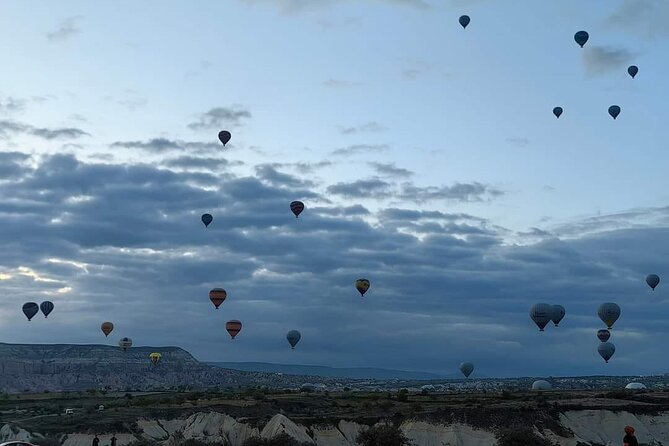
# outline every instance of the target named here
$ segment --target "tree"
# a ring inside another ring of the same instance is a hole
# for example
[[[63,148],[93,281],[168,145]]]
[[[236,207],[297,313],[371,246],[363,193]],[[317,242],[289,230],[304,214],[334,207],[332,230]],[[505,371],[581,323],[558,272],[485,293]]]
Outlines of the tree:
[[[514,446],[518,445],[529,446],[554,446],[554,443],[537,435],[532,428],[526,427],[522,427],[513,429],[513,428],[502,430],[498,435],[498,446]]]
[[[389,425],[380,425],[371,427],[358,435],[356,442],[362,446],[414,446],[397,426]]]
[[[408,399],[408,390],[406,389],[402,389],[398,392],[397,396],[397,400],[401,402],[406,402]]]

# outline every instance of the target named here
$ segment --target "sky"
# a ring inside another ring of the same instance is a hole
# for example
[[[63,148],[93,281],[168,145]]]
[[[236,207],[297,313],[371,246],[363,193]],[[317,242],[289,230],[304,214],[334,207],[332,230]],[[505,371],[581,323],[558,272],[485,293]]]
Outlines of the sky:
[[[669,293],[662,281],[654,292],[643,281],[650,272],[669,277],[669,203],[666,140],[669,54],[669,4],[664,0],[512,0],[364,0],[90,1],[4,0],[0,17],[0,232],[0,340],[12,343],[110,343],[129,335],[137,346],[178,345],[205,361],[256,361],[350,367],[380,367],[453,374],[462,360],[475,363],[474,376],[544,376],[665,373],[669,364],[665,354]],[[623,311],[611,334],[617,352],[607,365],[597,353],[598,305],[617,301]],[[566,307],[564,322],[541,333],[529,318],[529,307],[541,301]],[[28,322],[20,311],[24,301],[53,301],[54,313]],[[209,289],[225,287],[229,297],[217,311],[208,299]],[[243,321],[242,331],[233,342],[223,327],[230,318]],[[290,350],[284,335],[293,328],[303,334],[296,350]],[[352,284],[363,276],[371,281],[371,289],[362,299]],[[288,209],[291,201],[302,200],[307,208],[297,220]],[[589,31],[589,42],[581,49],[572,38],[579,29]],[[107,339],[98,328],[107,319],[117,327]],[[216,136],[224,128],[233,134],[224,148]],[[623,110],[615,121],[606,110],[615,103]],[[205,211],[215,217],[208,229],[199,220]],[[472,17],[466,30],[457,23],[462,13]],[[640,67],[635,80],[626,73],[631,63]],[[557,105],[565,110],[558,120],[551,112]]]

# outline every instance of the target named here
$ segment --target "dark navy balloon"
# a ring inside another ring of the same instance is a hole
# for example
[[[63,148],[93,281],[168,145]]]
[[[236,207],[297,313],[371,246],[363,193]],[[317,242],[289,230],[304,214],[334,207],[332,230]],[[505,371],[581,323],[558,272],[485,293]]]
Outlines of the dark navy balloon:
[[[581,48],[585,45],[589,38],[589,34],[585,31],[578,31],[574,36],[574,40],[575,40],[577,44],[579,44]]]
[[[638,67],[634,65],[628,67],[628,74],[633,78],[635,77],[638,72]]]
[[[466,28],[470,22],[470,17],[467,15],[463,15],[459,17],[459,22],[463,28]]]
[[[46,319],[53,310],[55,308],[53,303],[49,301],[45,301],[40,304],[40,308],[45,317]]]
[[[562,107],[555,107],[553,110],[553,114],[557,117],[555,118],[559,118],[563,112],[563,111]]]
[[[621,111],[621,109],[620,107],[616,105],[613,105],[609,107],[608,111],[611,116],[615,119],[617,118]]]
[[[219,140],[221,141],[224,146],[230,141],[231,137],[231,133],[228,131],[220,131],[218,135]]]
[[[206,213],[201,216],[201,219],[205,226],[206,228],[213,220],[213,216],[210,214]]]
[[[597,335],[598,339],[602,342],[606,342],[609,340],[610,336],[611,335],[609,330],[603,329],[601,329],[597,331]]]
[[[39,307],[37,303],[33,302],[28,302],[24,304],[22,308],[23,312],[28,319],[30,321],[39,311]]]
[[[286,338],[291,346],[292,349],[294,349],[296,344],[298,343],[301,338],[301,335],[299,331],[295,330],[290,330],[287,334]]]

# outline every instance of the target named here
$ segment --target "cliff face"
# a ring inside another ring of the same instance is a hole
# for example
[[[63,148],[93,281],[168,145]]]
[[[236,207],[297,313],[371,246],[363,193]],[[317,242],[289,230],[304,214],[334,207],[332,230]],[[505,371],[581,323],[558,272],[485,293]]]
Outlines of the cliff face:
[[[97,389],[123,390],[127,389],[146,390],[187,386],[197,389],[218,386],[230,386],[243,385],[253,382],[271,381],[270,374],[252,373],[215,368],[199,362],[183,349],[176,347],[134,347],[124,352],[118,347],[103,345],[74,345],[6,344],[0,343],[0,390],[9,393],[28,391],[34,392]],[[152,365],[148,357],[151,352],[160,352],[163,356],[157,367]]]
[[[342,420],[335,424],[303,426],[280,414],[276,414],[262,427],[255,426],[221,413],[211,412],[194,414],[186,418],[169,419],[137,419],[138,432],[116,433],[119,446],[124,446],[140,438],[145,438],[167,445],[178,444],[181,439],[195,439],[212,443],[240,446],[250,437],[271,438],[284,432],[297,440],[319,446],[357,446],[355,438],[369,426],[354,422]],[[669,444],[669,412],[662,412],[655,415],[638,415],[628,412],[615,412],[607,410],[579,410],[560,413],[561,435],[545,428],[535,433],[558,445],[563,446],[619,444],[622,438],[622,428],[628,424],[635,426],[639,443],[646,445],[656,445]],[[412,420],[405,420],[399,427],[416,446],[497,446],[497,438],[494,432],[460,423],[446,424]],[[41,434],[35,432],[31,433],[15,426],[5,425],[0,429],[0,441],[19,439],[25,440]],[[87,446],[91,444],[94,435],[82,433],[69,433],[62,438],[63,446]],[[111,433],[99,434],[100,446],[108,446]]]

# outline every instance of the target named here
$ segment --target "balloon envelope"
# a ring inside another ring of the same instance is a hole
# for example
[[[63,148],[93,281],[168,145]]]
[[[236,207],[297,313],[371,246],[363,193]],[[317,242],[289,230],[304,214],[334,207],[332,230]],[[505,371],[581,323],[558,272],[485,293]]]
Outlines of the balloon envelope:
[[[585,31],[578,31],[574,36],[574,41],[575,39],[576,43],[580,45],[580,47],[583,47],[588,40],[589,38],[589,34]]]
[[[646,283],[654,290],[658,284],[659,284],[660,280],[659,276],[655,274],[651,274],[646,277]]]
[[[459,17],[459,22],[463,28],[466,28],[467,26],[470,22],[470,17],[467,15],[463,15]]]
[[[462,362],[459,367],[464,376],[467,377],[472,373],[474,369],[474,365],[470,362]]]
[[[544,380],[537,380],[533,382],[532,386],[532,390],[548,390],[552,389],[552,386],[548,381]]]
[[[563,112],[563,111],[562,107],[555,107],[553,110],[553,114],[558,118],[560,117]]]
[[[227,322],[226,323],[226,329],[233,339],[235,338],[237,334],[241,331],[242,325],[241,321],[235,320],[231,320]]]
[[[298,343],[301,338],[301,334],[299,331],[295,330],[290,330],[287,334],[286,338],[293,349],[294,349],[295,345]]]
[[[50,301],[45,301],[40,304],[40,308],[46,319],[51,312],[52,312],[54,308],[54,304]]]
[[[560,322],[564,317],[566,313],[565,309],[563,306],[559,305],[553,305],[552,308],[552,312],[551,319],[556,327],[558,326]]]
[[[598,345],[598,351],[601,357],[608,363],[608,360],[612,357],[615,352],[615,345],[609,342],[605,342]]]
[[[28,319],[30,321],[39,311],[39,307],[37,303],[33,302],[27,302],[22,306],[22,310],[24,314]]]
[[[628,74],[633,78],[635,77],[638,72],[638,67],[634,65],[630,65],[632,66],[628,67]]]
[[[101,329],[103,333],[104,333],[106,337],[112,332],[114,328],[114,324],[111,322],[103,322],[101,325]]]
[[[304,206],[303,202],[299,201],[294,201],[290,203],[290,209],[294,214],[297,219],[300,214],[304,210]]]
[[[213,220],[213,216],[210,214],[206,213],[201,216],[201,220],[205,226],[206,228]]]
[[[613,325],[619,317],[621,312],[620,307],[615,303],[604,303],[599,306],[598,311],[598,315],[601,320],[606,324],[608,329],[611,329]]]
[[[620,107],[616,105],[613,105],[609,107],[608,112],[615,120],[621,111],[621,109]]]
[[[369,280],[362,278],[357,280],[356,279],[355,286],[356,288],[360,293],[362,297],[367,292],[371,285]]]
[[[149,355],[149,357],[153,365],[157,365],[160,360],[161,360],[162,356],[160,353],[154,352]]]
[[[227,297],[227,293],[225,289],[221,288],[215,288],[209,291],[209,297],[211,301],[214,305],[216,309],[218,309],[220,305],[224,302]]]
[[[609,330],[603,329],[601,329],[597,331],[597,335],[598,339],[602,342],[606,342],[608,341],[610,337],[610,333]]]
[[[228,131],[220,131],[218,135],[219,140],[221,141],[224,146],[230,141],[231,137],[231,133]]]
[[[540,331],[544,331],[544,328],[551,320],[553,312],[553,308],[552,305],[544,303],[537,303],[531,307],[529,312],[530,316],[537,326],[539,327]]]
[[[123,351],[127,351],[132,345],[132,341],[130,338],[126,337],[125,337],[119,340],[119,346]]]

